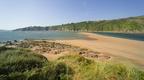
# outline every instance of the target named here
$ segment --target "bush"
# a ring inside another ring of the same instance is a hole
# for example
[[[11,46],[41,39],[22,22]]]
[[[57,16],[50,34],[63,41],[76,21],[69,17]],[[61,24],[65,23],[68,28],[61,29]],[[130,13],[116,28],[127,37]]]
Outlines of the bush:
[[[71,68],[69,67],[67,67],[69,66],[63,63],[58,63],[57,65],[56,63],[55,69],[55,73],[56,75],[55,76],[56,80],[68,80],[72,79],[71,76],[72,73],[73,75],[73,72]]]
[[[0,80],[68,80],[66,79],[70,80],[71,78],[72,73],[72,69],[69,69],[71,68],[65,65],[67,64],[61,63],[54,63],[47,61],[48,60],[44,57],[40,55],[32,53],[30,50],[22,49],[11,49],[3,48],[2,52],[0,52]],[[4,49],[8,49],[6,50],[4,50]]]
[[[20,49],[16,49],[14,50],[7,50],[0,53],[0,74],[3,74],[8,75],[9,73],[16,72],[22,72],[33,69],[34,68],[38,68],[42,67],[44,63],[47,63],[47,59],[44,57],[36,54],[32,54],[34,53],[27,51],[29,50]]]
[[[88,65],[92,63],[93,61],[85,58],[82,56],[80,56],[76,58],[76,63],[78,63],[84,65]]]
[[[0,80],[9,80],[9,77],[6,75],[0,75]]]
[[[72,70],[70,67],[66,66],[66,64],[62,63],[58,63],[56,64],[52,64],[48,66],[46,66],[43,68],[42,69],[31,72],[32,73],[29,77],[28,80],[71,80],[72,78],[72,73],[73,75]]]
[[[27,78],[28,77],[24,74],[19,72],[14,72],[15,73],[11,73],[9,76],[9,80],[26,80]]]
[[[0,52],[13,49],[14,48],[8,48],[4,46],[3,46],[1,47],[0,48]]]

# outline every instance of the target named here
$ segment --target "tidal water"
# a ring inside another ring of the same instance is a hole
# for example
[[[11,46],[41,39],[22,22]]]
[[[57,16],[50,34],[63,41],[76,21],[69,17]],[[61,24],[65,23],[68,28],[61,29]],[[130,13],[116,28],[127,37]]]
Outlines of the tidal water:
[[[0,42],[3,42],[17,40],[32,39],[42,39],[55,40],[59,40],[57,39],[61,40],[76,39],[84,39],[87,37],[81,34],[76,33],[78,32],[64,32],[48,31],[0,31]],[[121,38],[123,38],[135,40],[144,41],[144,33],[121,33],[105,32],[94,32],[97,34],[109,36]]]
[[[83,39],[84,37],[84,35],[79,34],[76,32],[61,32],[47,31],[0,31],[0,42],[10,41],[14,40],[18,40],[31,39],[48,39],[50,40],[63,39],[61,40],[65,39],[63,40],[68,39]]]
[[[121,33],[107,32],[94,32],[97,34],[109,36],[121,38],[129,39],[133,40],[144,41],[144,33]]]

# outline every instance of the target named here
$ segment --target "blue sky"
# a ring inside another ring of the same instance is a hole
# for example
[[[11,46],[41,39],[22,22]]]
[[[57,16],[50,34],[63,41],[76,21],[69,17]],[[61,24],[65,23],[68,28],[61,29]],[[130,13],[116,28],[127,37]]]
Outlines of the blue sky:
[[[24,27],[36,25],[44,26],[61,24],[73,22],[78,22],[83,21],[94,20],[113,19],[125,17],[134,16],[144,15],[144,0],[0,0],[0,29],[4,29],[9,30]]]

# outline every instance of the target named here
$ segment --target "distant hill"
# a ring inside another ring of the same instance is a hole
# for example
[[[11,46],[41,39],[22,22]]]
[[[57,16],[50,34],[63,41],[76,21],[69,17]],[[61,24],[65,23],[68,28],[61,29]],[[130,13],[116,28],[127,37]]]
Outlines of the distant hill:
[[[51,30],[64,31],[90,31],[88,32],[95,31],[111,31],[126,32],[144,32],[144,16],[136,16],[138,17],[133,17],[125,18],[110,20],[94,21],[87,21],[75,23],[73,23],[58,25],[49,27],[35,26],[23,28],[17,29],[13,31],[47,31]]]
[[[7,31],[5,30],[0,30],[1,31]]]
[[[48,31],[49,29],[49,27],[36,26],[31,26],[29,27],[21,28],[13,30],[14,31]]]

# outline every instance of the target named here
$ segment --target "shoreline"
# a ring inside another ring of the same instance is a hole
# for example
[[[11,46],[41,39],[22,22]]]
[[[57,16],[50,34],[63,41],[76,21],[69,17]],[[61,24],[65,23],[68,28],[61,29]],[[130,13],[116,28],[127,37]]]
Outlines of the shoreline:
[[[81,32],[78,34],[81,34],[87,37],[83,38],[85,39],[80,39],[64,40],[46,40],[48,39],[42,40],[37,40],[40,41],[47,41],[59,43],[75,46],[81,47],[82,48],[86,48],[93,51],[99,52],[105,55],[113,57],[112,58],[112,60],[121,62],[122,61],[126,61],[124,60],[131,62],[133,64],[135,64],[144,68],[144,62],[143,64],[144,58],[144,53],[143,55],[144,49],[144,42],[142,41],[127,39],[115,37],[103,35],[91,33],[85,32]]]
[[[87,39],[82,40],[84,39],[67,40],[56,40],[52,42],[55,42],[65,44],[73,45],[74,46],[78,46],[80,47],[89,49],[103,53],[107,55],[109,55],[113,57],[115,59],[113,60],[120,61],[118,60],[122,61],[126,61],[125,60],[144,68],[144,62],[143,64],[144,58],[144,53],[143,55],[144,49],[144,42],[142,41],[132,40],[120,38],[108,36],[96,34],[91,33],[82,32],[78,34],[82,34],[87,36]]]
[[[144,34],[144,31],[139,32],[141,31],[135,32],[130,32],[118,31],[94,31],[97,32],[104,32],[117,33],[122,33],[135,34]]]

